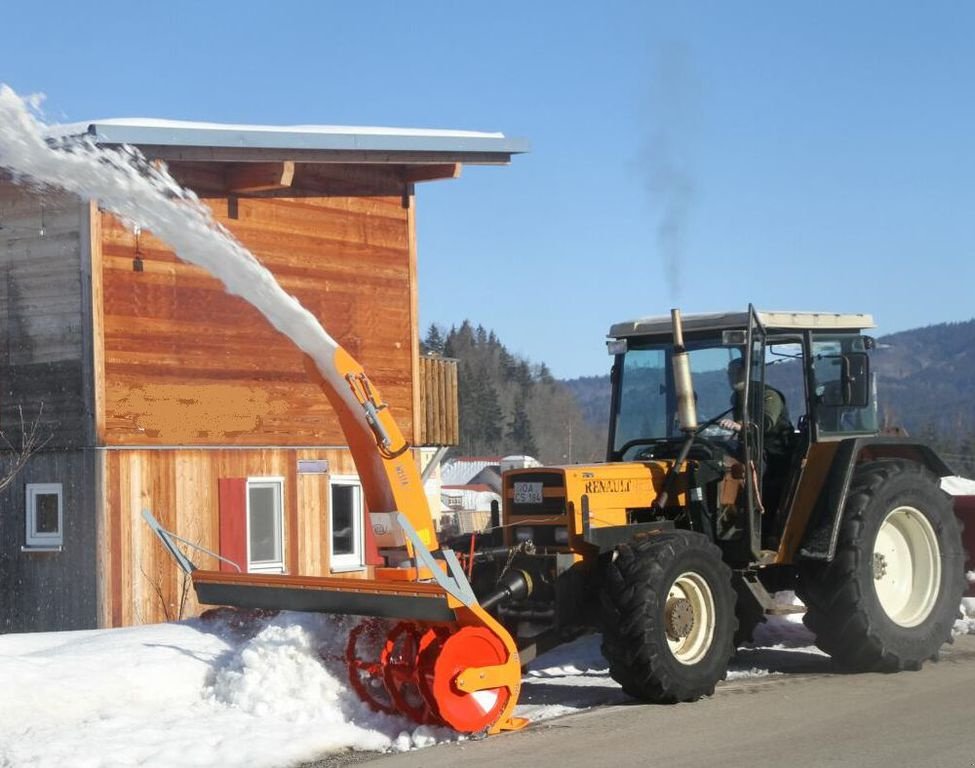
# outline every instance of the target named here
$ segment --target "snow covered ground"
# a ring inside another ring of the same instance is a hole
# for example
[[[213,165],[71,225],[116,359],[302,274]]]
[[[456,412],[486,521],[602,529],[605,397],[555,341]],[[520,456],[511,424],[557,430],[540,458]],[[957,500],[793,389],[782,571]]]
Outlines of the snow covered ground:
[[[221,621],[192,620],[180,623],[119,629],[0,636],[0,767],[5,768],[110,768],[125,766],[280,767],[345,749],[398,751],[457,738],[449,729],[417,727],[403,718],[372,713],[346,685],[341,654],[351,621],[332,617],[291,613],[258,623],[247,635]],[[625,699],[609,676],[595,636],[581,638],[538,659],[527,672],[517,713],[537,721]],[[756,630],[756,644],[739,652],[732,665],[729,680],[829,667],[797,616],[773,619]],[[955,630],[975,632],[975,599],[967,599],[967,618]]]

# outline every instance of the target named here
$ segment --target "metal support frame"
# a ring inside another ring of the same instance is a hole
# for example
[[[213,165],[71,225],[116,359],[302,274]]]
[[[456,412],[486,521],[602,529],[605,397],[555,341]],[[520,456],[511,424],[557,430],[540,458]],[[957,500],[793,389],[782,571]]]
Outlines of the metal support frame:
[[[476,603],[477,599],[454,552],[448,548],[440,550],[450,572],[449,576],[443,572],[430,550],[426,547],[405,515],[399,512],[395,512],[396,519],[411,542],[417,560],[424,566],[429,569],[435,581],[448,593],[468,607]]]
[[[212,551],[185,539],[170,531],[164,529],[148,509],[143,509],[142,516],[153,532],[160,540],[176,561],[179,566],[186,574],[190,574],[199,568],[175,545],[177,541],[195,550],[200,551],[232,566],[240,573],[242,570],[239,564]]]

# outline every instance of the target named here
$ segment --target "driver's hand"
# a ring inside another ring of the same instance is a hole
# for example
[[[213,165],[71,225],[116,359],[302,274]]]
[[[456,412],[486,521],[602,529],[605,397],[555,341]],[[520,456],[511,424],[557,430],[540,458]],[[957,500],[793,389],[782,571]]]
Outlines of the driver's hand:
[[[719,421],[718,424],[721,428],[733,432],[739,432],[741,428],[741,424],[738,422],[728,418],[724,418]]]

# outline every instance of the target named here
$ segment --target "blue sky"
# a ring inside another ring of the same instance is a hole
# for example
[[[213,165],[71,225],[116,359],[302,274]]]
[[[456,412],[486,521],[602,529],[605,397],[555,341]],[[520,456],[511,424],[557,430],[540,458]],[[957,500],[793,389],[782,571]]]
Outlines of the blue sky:
[[[506,168],[467,167],[460,180],[425,184],[417,192],[421,324],[456,324],[465,318],[493,329],[510,349],[567,377],[607,372],[604,336],[610,323],[643,315],[744,308],[750,300],[762,308],[873,312],[882,333],[975,316],[975,7],[966,2],[601,2],[597,3],[297,2],[102,2],[94,5],[61,2],[8,4],[3,13],[0,79],[21,93],[44,92],[51,122],[129,116],[270,124],[317,123],[497,130],[530,140],[532,151]]]

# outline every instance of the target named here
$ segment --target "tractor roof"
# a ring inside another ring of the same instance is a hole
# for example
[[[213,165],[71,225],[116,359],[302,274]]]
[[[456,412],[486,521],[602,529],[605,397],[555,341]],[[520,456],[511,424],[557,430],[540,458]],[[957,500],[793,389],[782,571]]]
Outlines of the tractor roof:
[[[757,315],[767,331],[833,330],[840,331],[856,331],[876,327],[870,314],[850,314],[797,311],[770,311],[758,310]],[[688,333],[747,329],[749,312],[739,311],[682,315],[683,332]],[[612,325],[608,335],[612,338],[659,335],[669,337],[672,333],[671,315],[642,318]]]

